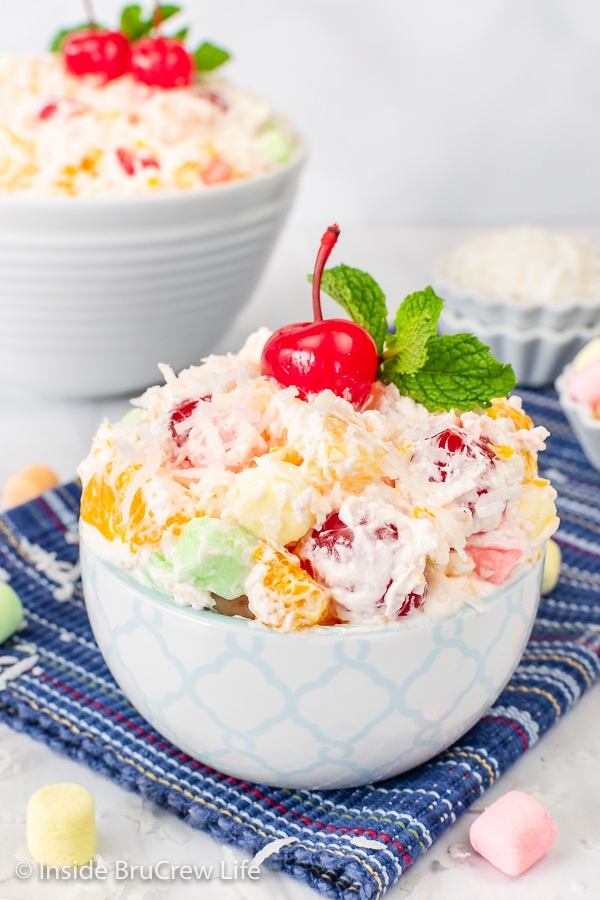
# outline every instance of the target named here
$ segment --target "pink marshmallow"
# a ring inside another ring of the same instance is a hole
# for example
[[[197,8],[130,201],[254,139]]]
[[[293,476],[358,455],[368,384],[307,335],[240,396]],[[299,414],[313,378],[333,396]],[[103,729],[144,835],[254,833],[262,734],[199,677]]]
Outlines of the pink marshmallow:
[[[481,547],[476,545],[467,545],[466,549],[475,563],[475,573],[481,578],[497,585],[503,584],[523,556],[523,551],[516,548]]]
[[[575,401],[592,406],[596,406],[600,401],[600,359],[598,359],[571,375],[569,381],[569,390],[572,397]]]
[[[554,844],[558,836],[558,826],[550,817],[544,806],[538,800],[523,792],[514,790],[508,792],[488,807],[471,825],[469,835],[472,846],[477,852],[502,872],[511,876],[520,875],[536,863]]]

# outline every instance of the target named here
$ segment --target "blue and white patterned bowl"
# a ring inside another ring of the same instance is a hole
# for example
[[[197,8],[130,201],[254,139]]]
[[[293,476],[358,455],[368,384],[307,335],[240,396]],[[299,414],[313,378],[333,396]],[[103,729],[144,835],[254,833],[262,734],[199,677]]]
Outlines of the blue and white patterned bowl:
[[[497,698],[515,669],[530,634],[540,595],[542,561],[485,600],[483,612],[467,607],[451,617],[436,620],[419,617],[387,626],[348,626],[316,627],[302,632],[278,633],[248,620],[179,607],[122,574],[81,545],[84,593],[92,628],[108,667],[132,704],[163,735],[191,756],[234,777],[283,787],[320,789],[356,786],[394,776],[432,758],[463,735]]]

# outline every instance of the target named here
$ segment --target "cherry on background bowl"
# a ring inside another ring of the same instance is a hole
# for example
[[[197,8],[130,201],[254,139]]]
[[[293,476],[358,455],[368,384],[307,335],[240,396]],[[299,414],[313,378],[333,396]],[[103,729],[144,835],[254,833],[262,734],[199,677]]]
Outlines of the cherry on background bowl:
[[[86,605],[94,634],[107,665],[128,699],[156,730],[192,757],[237,778],[291,788],[326,789],[356,786],[394,776],[432,758],[463,735],[498,697],[517,665],[530,634],[539,601],[543,558],[483,601],[481,612],[468,606],[443,620],[417,616],[389,625],[315,627],[292,633],[279,633],[249,620],[178,606],[104,562],[83,542],[81,548],[82,573]]]
[[[156,381],[156,363],[165,361],[178,372],[208,354],[255,289],[290,210],[305,157],[304,147],[300,143],[290,160],[267,173],[203,189],[135,197],[53,198],[11,195],[0,197],[0,384],[40,395],[68,398],[86,398],[136,393]]]

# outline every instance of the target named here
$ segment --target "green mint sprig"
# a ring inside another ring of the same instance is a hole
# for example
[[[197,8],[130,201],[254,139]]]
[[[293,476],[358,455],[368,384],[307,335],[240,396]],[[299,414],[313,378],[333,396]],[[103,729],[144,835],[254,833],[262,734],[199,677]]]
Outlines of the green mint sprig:
[[[230,59],[230,55],[227,51],[208,42],[204,42],[192,55],[195,62],[196,70],[200,72],[208,72],[214,70],[222,65]]]
[[[54,36],[51,41],[49,47],[50,52],[57,53],[61,51],[65,40],[73,34],[82,31],[86,31],[90,29],[90,22],[85,22],[74,26],[59,30]],[[92,24],[100,30],[108,30],[103,26],[95,22]]]
[[[142,8],[139,4],[129,4],[122,9],[119,20],[119,30],[127,38],[129,42],[133,43],[151,34],[158,18],[161,24],[181,12],[181,7],[173,4],[160,4],[158,17],[154,10],[148,17],[143,13]],[[205,40],[192,54],[197,72],[212,72],[229,60],[231,56],[228,51]],[[50,52],[60,52],[66,39],[74,33],[87,30],[91,27],[97,28],[101,31],[109,31],[108,27],[97,23],[84,22],[75,26],[61,30],[55,35],[50,44]],[[183,43],[187,37],[190,30],[187,26],[168,36]]]
[[[149,35],[155,26],[155,18],[156,14],[154,10],[148,18],[143,18],[141,5],[133,4],[123,8],[120,18],[120,31],[127,37],[130,42],[134,42],[145,36]],[[181,7],[170,4],[160,5],[157,17],[161,24],[181,11]]]
[[[396,313],[395,323],[396,329],[395,333],[387,337],[384,351],[382,355],[381,368],[388,380],[394,380],[395,375],[415,374],[423,367],[427,359],[427,345],[429,340],[437,335],[437,322],[443,306],[443,301],[436,295],[430,286],[423,291],[414,293],[406,297]]]
[[[377,377],[382,381],[395,384],[401,393],[424,405],[431,412],[455,410],[466,411],[476,407],[489,408],[493,398],[507,396],[517,383],[512,367],[495,359],[488,347],[471,334],[437,336],[437,323],[443,307],[443,300],[429,287],[408,296],[399,307],[395,319],[395,333],[387,335],[387,317],[385,295],[369,274],[343,265],[324,272],[321,287],[348,312],[351,318],[370,333],[376,344],[380,363]]]
[[[385,296],[380,287],[370,275],[360,270],[342,264],[336,267],[322,272],[321,288],[343,307],[353,320],[370,333],[375,342],[378,354],[382,354],[387,327],[387,310]],[[314,277],[310,274],[307,279],[312,283]]]

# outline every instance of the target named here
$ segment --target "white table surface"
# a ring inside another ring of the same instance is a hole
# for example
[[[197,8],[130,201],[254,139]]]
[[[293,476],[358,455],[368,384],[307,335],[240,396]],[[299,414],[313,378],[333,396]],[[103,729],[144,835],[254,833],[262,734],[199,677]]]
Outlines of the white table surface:
[[[317,895],[303,885],[263,866],[258,881],[220,877],[234,872],[234,862],[249,858],[245,854],[220,844],[88,769],[50,751],[43,745],[0,724],[0,900],[73,900],[77,898],[134,898],[140,900],[201,896],[207,900],[309,900]],[[600,689],[598,685],[455,824],[387,895],[392,900],[524,900],[597,900],[599,895],[600,857]],[[167,859],[171,865],[213,865],[215,878],[201,883],[134,879],[79,883],[20,880],[13,874],[17,860],[27,859],[24,821],[27,799],[42,784],[72,780],[88,787],[94,795],[98,812],[99,852],[109,867],[116,859],[145,867]],[[119,417],[128,405],[123,399],[71,403],[3,393],[0,385],[0,483],[29,463],[39,462],[53,467],[62,480],[71,479],[102,416]],[[471,850],[467,831],[476,813],[511,788],[526,791],[542,801],[559,826],[559,840],[543,860],[518,879],[503,875]],[[331,264],[342,261],[370,271],[384,288],[392,313],[406,294],[429,283],[432,260],[464,233],[461,229],[385,228],[375,230],[344,229]],[[215,350],[237,350],[248,332],[262,323],[272,327],[310,317],[310,289],[306,282],[324,226],[322,222],[313,228],[290,227],[282,238],[258,291]],[[334,314],[334,306],[325,304],[325,315]]]

